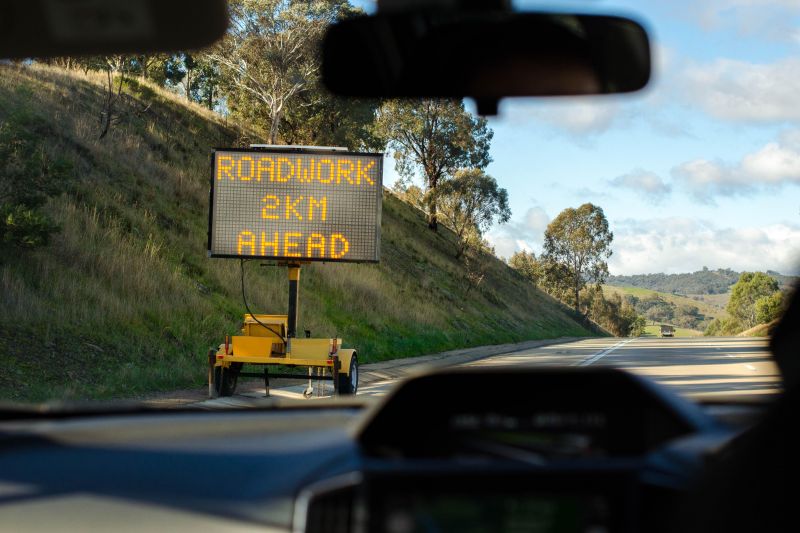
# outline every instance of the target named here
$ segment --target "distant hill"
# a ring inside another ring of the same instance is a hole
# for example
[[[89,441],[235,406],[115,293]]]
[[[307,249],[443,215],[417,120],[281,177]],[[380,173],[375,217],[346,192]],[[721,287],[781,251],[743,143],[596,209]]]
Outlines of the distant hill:
[[[635,308],[638,314],[644,317],[650,323],[660,323],[669,324],[686,329],[685,335],[699,335],[713,319],[726,316],[724,309],[704,301],[697,296],[689,297],[634,287],[620,287],[603,284],[603,290],[606,295],[618,294]]]
[[[620,287],[636,287],[665,293],[683,295],[722,295],[727,293],[732,285],[736,283],[741,273],[728,269],[711,270],[705,269],[691,273],[671,274],[656,273],[652,274],[641,274],[626,276],[610,276],[606,282],[607,284]],[[782,287],[787,287],[797,282],[798,278],[793,276],[786,276],[773,271],[766,272],[776,279]]]

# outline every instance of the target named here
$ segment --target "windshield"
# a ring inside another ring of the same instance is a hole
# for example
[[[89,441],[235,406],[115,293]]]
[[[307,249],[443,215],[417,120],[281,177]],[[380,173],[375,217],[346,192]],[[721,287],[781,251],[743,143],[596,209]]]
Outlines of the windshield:
[[[0,61],[0,395],[0,399],[17,402],[137,400],[153,405],[258,405],[265,397],[306,401],[335,394],[380,398],[406,375],[429,366],[617,366],[648,377],[693,400],[764,398],[780,391],[780,377],[766,343],[797,282],[800,241],[797,198],[800,181],[800,6],[790,2],[615,2],[575,4],[576,9],[627,14],[644,23],[651,37],[653,76],[648,88],[633,95],[502,100],[496,117],[480,117],[472,100],[376,100],[335,98],[320,84],[320,44],[329,24],[377,9],[369,1],[285,2],[232,0],[229,33],[211,48],[173,53]]]

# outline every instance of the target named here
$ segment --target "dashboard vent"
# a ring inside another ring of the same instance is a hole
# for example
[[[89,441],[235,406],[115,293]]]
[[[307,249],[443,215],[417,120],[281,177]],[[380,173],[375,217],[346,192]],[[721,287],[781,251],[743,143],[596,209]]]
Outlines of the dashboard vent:
[[[307,510],[305,533],[352,533],[354,529],[355,487],[352,486],[314,495],[309,502]]]

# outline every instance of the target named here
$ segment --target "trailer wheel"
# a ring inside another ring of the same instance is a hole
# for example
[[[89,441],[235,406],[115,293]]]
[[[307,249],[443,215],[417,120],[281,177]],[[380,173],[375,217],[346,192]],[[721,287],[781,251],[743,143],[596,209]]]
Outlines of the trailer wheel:
[[[357,393],[358,385],[358,364],[357,355],[353,353],[350,363],[349,374],[347,375],[340,373],[338,377],[338,393],[341,395],[354,395]]]
[[[229,368],[217,367],[214,368],[214,387],[217,395],[221,397],[233,395],[236,389],[239,373],[243,363],[232,363]]]

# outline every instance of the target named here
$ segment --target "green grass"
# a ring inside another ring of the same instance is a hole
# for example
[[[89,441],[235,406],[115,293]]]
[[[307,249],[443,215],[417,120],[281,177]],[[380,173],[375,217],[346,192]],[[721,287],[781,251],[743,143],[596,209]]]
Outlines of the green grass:
[[[703,332],[691,329],[681,328],[676,327],[674,335],[676,337],[695,337],[702,336]],[[643,336],[648,337],[660,337],[660,325],[649,325],[645,327],[645,332]]]
[[[9,130],[39,140],[44,153],[71,165],[78,177],[69,192],[50,200],[45,209],[61,228],[47,247],[24,253],[5,253],[0,260],[0,364],[0,398],[28,401],[70,398],[114,398],[203,385],[207,347],[220,343],[224,335],[234,333],[243,316],[238,261],[206,258],[209,153],[215,146],[239,146],[260,140],[250,132],[146,83],[135,80],[127,86],[122,117],[103,141],[98,140],[103,78],[50,68],[0,66],[0,120]],[[449,231],[429,232],[419,212],[388,193],[384,195],[382,230],[382,262],[378,265],[314,264],[302,270],[299,328],[311,330],[315,336],[342,336],[346,345],[358,348],[362,363],[417,355],[467,346],[591,334],[573,320],[566,308],[525,281],[499,260],[489,256],[486,278],[478,288],[468,289],[462,265],[453,259],[453,236]],[[259,267],[255,262],[248,265],[248,299],[253,311],[280,314],[287,309],[286,269]]]

